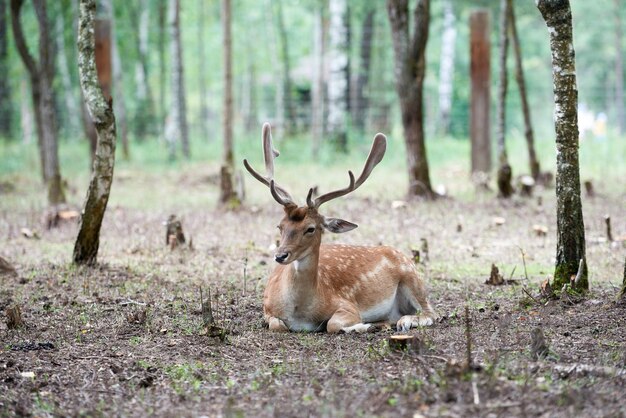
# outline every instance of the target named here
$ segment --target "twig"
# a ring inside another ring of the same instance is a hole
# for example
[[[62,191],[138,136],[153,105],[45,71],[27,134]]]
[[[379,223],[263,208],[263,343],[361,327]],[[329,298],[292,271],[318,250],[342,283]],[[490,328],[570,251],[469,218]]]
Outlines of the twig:
[[[518,245],[518,247],[520,250],[522,258],[524,270],[525,277],[526,281],[529,281],[526,265],[525,260],[525,254],[524,250],[520,247]]]
[[[477,387],[476,374],[474,373],[472,373],[472,384],[473,398],[473,402],[475,405],[479,405],[480,404],[480,400],[478,391]]]
[[[470,369],[472,368],[471,344],[471,324],[469,311],[469,307],[466,303],[465,308],[465,324],[466,330],[465,328],[466,338],[466,352],[467,368]]]
[[[125,306],[126,305],[133,304],[137,305],[144,306],[147,304],[143,302],[141,302],[135,301],[129,298],[125,301],[119,302],[119,305]]]
[[[539,300],[532,295],[523,285],[522,288],[522,289],[526,295],[530,297],[532,299],[537,303],[539,303]]]
[[[517,266],[514,266],[512,270],[509,278],[509,282],[511,281],[514,274]]]

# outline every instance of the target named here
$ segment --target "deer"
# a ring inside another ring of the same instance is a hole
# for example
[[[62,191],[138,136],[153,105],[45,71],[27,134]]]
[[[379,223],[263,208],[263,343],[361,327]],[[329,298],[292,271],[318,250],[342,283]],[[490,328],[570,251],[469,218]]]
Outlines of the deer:
[[[273,147],[270,124],[265,122],[262,129],[262,143],[266,175],[259,174],[244,158],[243,163],[248,172],[258,181],[268,187],[274,200],[284,207],[284,215],[279,224],[280,240],[273,259],[278,263],[268,279],[263,298],[263,317],[270,331],[324,331],[324,326],[328,333],[366,332],[383,323],[395,323],[398,331],[405,332],[413,328],[432,325],[438,317],[428,300],[426,287],[413,261],[398,250],[385,246],[358,246],[321,243],[324,231],[343,233],[357,228],[356,224],[342,219],[323,216],[319,210],[321,205],[355,191],[367,180],[375,166],[382,160],[386,150],[387,139],[381,132],[375,136],[362,172],[356,181],[352,171],[348,171],[349,183],[347,187],[313,197],[313,188],[309,189],[305,206],[299,206],[285,188],[274,180],[274,159],[281,154]],[[423,313],[416,314],[420,307]]]

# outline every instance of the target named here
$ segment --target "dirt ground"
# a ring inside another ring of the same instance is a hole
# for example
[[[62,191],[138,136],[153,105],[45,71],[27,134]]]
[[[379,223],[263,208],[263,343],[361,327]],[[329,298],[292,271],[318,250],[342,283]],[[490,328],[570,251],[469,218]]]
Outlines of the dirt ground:
[[[0,255],[12,263],[19,274],[0,277],[0,312],[16,304],[20,306],[25,327],[15,330],[0,322],[0,416],[277,416],[281,417],[424,416],[546,416],[626,416],[626,304],[615,301],[622,275],[626,243],[606,242],[603,215],[612,213],[614,237],[626,237],[625,195],[602,195],[584,201],[591,292],[586,299],[543,300],[539,296],[539,284],[551,274],[555,247],[554,190],[547,190],[532,198],[501,202],[488,193],[469,202],[451,198],[432,202],[396,202],[356,197],[330,205],[329,215],[342,216],[361,225],[357,230],[338,236],[325,235],[326,242],[392,245],[409,254],[425,237],[429,245],[428,259],[421,266],[431,292],[431,301],[442,318],[432,327],[410,331],[419,341],[406,350],[391,350],[386,339],[396,331],[389,329],[367,334],[272,334],[263,326],[261,295],[273,262],[270,252],[281,210],[268,196],[264,203],[229,213],[192,204],[177,213],[194,248],[167,249],[163,224],[172,210],[137,209],[114,203],[108,210],[103,229],[98,268],[76,268],[69,263],[77,226],[72,222],[47,231],[42,227],[40,209],[0,207]],[[200,287],[206,300],[209,291],[216,320],[226,335],[211,336],[202,325]],[[505,279],[514,278],[516,285],[486,286],[492,262],[498,265]],[[542,331],[550,351],[534,359],[531,334]],[[38,231],[40,239],[24,237],[19,230],[25,227]],[[538,236],[532,226],[547,226],[547,236]],[[466,369],[468,336],[473,367]],[[190,185],[187,193],[196,193],[199,186]]]

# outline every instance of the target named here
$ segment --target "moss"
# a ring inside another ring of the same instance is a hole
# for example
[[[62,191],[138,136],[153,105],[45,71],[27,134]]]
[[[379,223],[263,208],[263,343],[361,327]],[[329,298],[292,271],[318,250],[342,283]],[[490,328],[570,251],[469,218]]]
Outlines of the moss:
[[[571,283],[571,277],[576,276],[578,269],[578,265],[575,263],[565,263],[561,264],[557,264],[555,268],[554,278],[552,286],[556,291],[560,291],[564,285]],[[577,285],[572,289],[578,292],[585,292],[589,290],[588,275],[588,271],[585,263],[581,277]]]

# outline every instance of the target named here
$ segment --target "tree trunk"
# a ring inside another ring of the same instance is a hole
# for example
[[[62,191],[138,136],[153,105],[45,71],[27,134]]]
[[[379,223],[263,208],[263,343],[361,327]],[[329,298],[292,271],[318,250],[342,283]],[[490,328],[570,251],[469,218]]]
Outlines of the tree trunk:
[[[32,106],[32,98],[29,105],[27,84],[26,80],[22,79],[20,83],[20,116],[22,139],[23,144],[27,144],[31,142],[33,137],[33,126],[35,125]]]
[[[116,28],[114,8],[112,0],[104,0],[103,3],[107,9],[107,17],[111,23],[111,53],[113,85],[113,96],[115,99],[113,105],[113,110],[116,117],[116,122],[120,136],[122,147],[122,156],[125,160],[129,160],[130,156],[128,137],[128,129],[126,113],[125,98],[123,82],[123,69],[116,34]]]
[[[470,125],[471,147],[471,173],[482,172],[487,173],[491,171],[490,110],[490,53],[489,30],[489,13],[485,10],[473,11],[470,17],[471,91]]]
[[[158,51],[159,73],[159,102],[158,104],[160,121],[159,126],[160,135],[165,139],[165,133],[167,109],[166,96],[167,85],[166,80],[167,76],[166,63],[166,40],[167,0],[159,0],[158,7]]]
[[[90,113],[98,134],[98,141],[95,159],[90,183],[83,207],[78,236],[75,243],[73,254],[73,262],[77,264],[85,264],[92,265],[96,263],[99,244],[99,239],[102,222],[105,212],[113,179],[113,174],[115,159],[116,133],[115,119],[111,101],[107,102],[100,87],[96,66],[94,28],[94,19],[96,8],[95,0],[80,0],[79,27],[78,35],[79,69],[81,87]]]
[[[198,5],[198,32],[197,36],[198,48],[198,61],[199,65],[198,70],[198,92],[200,96],[199,101],[199,129],[202,140],[209,140],[212,138],[209,134],[209,119],[208,100],[207,83],[206,78],[207,70],[205,48],[206,50],[205,37],[205,21],[206,17],[205,8],[205,0],[199,0]]]
[[[172,63],[172,112],[171,112],[176,134],[176,140],[181,142],[184,157],[188,159],[191,155],[189,148],[189,126],[187,123],[187,109],[185,89],[185,76],[183,64],[183,47],[181,39],[180,18],[180,0],[170,0],[171,43]]]
[[[186,113],[186,98],[184,82],[184,72],[182,52],[181,32],[180,23],[180,0],[170,0],[171,48],[172,97],[171,106],[172,129],[171,131],[174,136],[170,141],[175,142],[180,142],[182,146],[182,151],[185,158],[190,158],[190,152],[187,120]]]
[[[233,134],[233,109],[232,86],[232,47],[231,24],[231,0],[222,0],[223,51],[224,75],[223,84],[224,88],[223,97],[223,161],[221,169],[221,184],[220,203],[223,205],[236,205],[238,200],[234,190],[234,183],[233,179],[234,173]]]
[[[349,16],[347,0],[334,0],[329,3],[330,22],[329,33],[329,60],[330,72],[328,82],[328,129],[331,141],[339,152],[347,153],[347,120],[349,107],[350,89],[349,31]]]
[[[65,105],[67,129],[68,136],[72,137],[79,133],[80,129],[79,121],[76,117],[79,113],[79,105],[74,87],[71,78],[71,73],[70,66],[66,50],[67,47],[65,41],[64,32],[66,25],[64,15],[64,11],[60,11],[57,16],[56,23],[56,44],[58,60],[58,69],[61,79],[63,100]],[[71,47],[73,48],[73,43]]]
[[[615,92],[616,114],[620,134],[626,133],[626,114],[624,106],[624,79],[623,56],[623,52],[622,41],[623,33],[621,15],[623,4],[620,0],[614,0],[615,26],[615,47],[616,51],[615,68]]]
[[[512,169],[508,161],[505,139],[506,137],[506,101],[508,80],[507,67],[508,46],[509,42],[508,35],[509,0],[500,0],[500,37],[499,60],[499,79],[497,109],[497,136],[498,156],[499,166],[497,176],[497,182],[499,193],[499,197],[508,198],[513,194],[513,189],[511,184],[512,176]]]
[[[524,75],[522,61],[521,48],[516,27],[516,20],[514,10],[514,6],[512,0],[507,0],[509,3],[509,17],[510,33],[513,44],[513,48],[515,57],[515,76],[518,84],[523,114],[525,129],[525,136],[527,144],[529,156],[530,174],[536,182],[539,178],[540,172],[540,164],[535,150],[534,141],[534,137],[529,106],[528,102]]]
[[[247,60],[246,65],[246,73],[244,81],[242,104],[242,113],[244,129],[248,132],[258,129],[257,77],[256,61],[255,53],[251,44],[247,42],[246,47],[246,56]]]
[[[577,106],[578,99],[572,29],[572,20],[569,0],[537,0],[537,6],[548,26],[552,59],[555,105],[555,122],[557,157],[556,184],[557,206],[557,240],[556,261],[553,287],[559,289],[565,284],[570,283],[571,276],[576,276],[580,261],[583,260],[582,271],[579,282],[574,285],[577,290],[588,290],[587,269],[585,251],[585,238],[583,216],[580,194]]]
[[[58,143],[52,85],[54,70],[53,55],[50,50],[50,43],[46,2],[42,0],[33,0],[39,28],[39,62],[37,63],[28,50],[20,21],[20,11],[24,0],[11,0],[11,14],[13,31],[17,49],[30,76],[32,97],[38,136],[38,141],[43,177],[48,189],[48,202],[52,205],[66,202],[63,191],[58,156]]]
[[[135,11],[133,21],[137,26],[135,31],[137,34],[137,48],[138,60],[136,63],[135,72],[137,85],[136,98],[138,103],[135,118],[135,127],[136,134],[139,139],[143,139],[148,135],[154,133],[153,124],[154,119],[153,100],[153,96],[149,82],[148,47],[149,25],[149,11],[150,9],[148,0],[139,0],[137,4],[138,10],[138,17]],[[131,11],[136,10],[131,8]]]
[[[325,14],[325,1],[319,1],[316,5],[314,27],[313,54],[315,59],[314,68],[314,75],[312,89],[312,114],[311,122],[312,144],[312,155],[316,160],[319,156],[319,151],[324,133],[325,99],[325,72],[326,36],[327,20]]]
[[[430,180],[424,136],[423,115],[423,90],[426,62],[425,52],[428,38],[429,18],[429,0],[419,0],[414,11],[414,32],[410,40],[409,19],[409,9],[407,0],[387,0],[387,9],[391,26],[395,63],[396,90],[399,97],[407,155],[407,162],[409,174],[408,196],[421,196],[429,198],[435,197]]]
[[[451,114],[453,90],[454,64],[455,56],[455,45],[457,33],[455,18],[452,0],[445,0],[443,5],[444,9],[442,43],[441,47],[439,77],[439,101],[438,130],[441,135],[448,135],[450,131]]]
[[[276,25],[278,33],[278,37],[280,48],[279,58],[282,65],[282,86],[281,93],[283,96],[281,100],[285,117],[286,115],[285,128],[285,132],[294,132],[297,126],[297,122],[293,103],[292,94],[291,65],[290,61],[288,37],[284,22],[284,18],[282,6],[282,0],[275,0],[271,3],[276,5]]]
[[[367,12],[362,25],[360,51],[360,61],[359,72],[357,76],[354,97],[355,99],[352,108],[353,118],[355,127],[360,131],[364,131],[367,112],[369,105],[369,100],[365,93],[369,83],[371,64],[372,41],[373,39],[375,28],[374,24],[375,8],[370,8]]]
[[[11,93],[9,77],[3,76],[0,79],[0,137],[4,137],[9,140],[12,135],[12,120],[13,108],[11,100]],[[0,74],[4,75],[9,74],[8,45],[8,35],[7,30],[9,21],[6,6],[8,0],[0,0]]]

